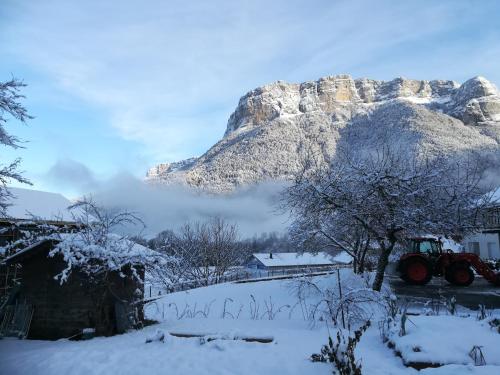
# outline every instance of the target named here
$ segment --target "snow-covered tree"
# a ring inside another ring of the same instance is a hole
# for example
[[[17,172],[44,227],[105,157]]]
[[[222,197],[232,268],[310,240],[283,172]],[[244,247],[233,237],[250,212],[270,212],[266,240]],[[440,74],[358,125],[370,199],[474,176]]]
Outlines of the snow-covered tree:
[[[0,82],[0,144],[4,146],[16,149],[21,147],[19,139],[8,132],[5,127],[8,121],[8,116],[17,120],[23,123],[32,118],[28,113],[26,108],[20,102],[24,97],[19,90],[27,85],[15,78],[5,82]],[[27,179],[23,177],[19,170],[20,160],[19,158],[7,164],[0,164],[0,215],[4,216],[8,205],[8,201],[11,195],[7,189],[7,184],[13,180],[24,183],[30,183]]]
[[[485,194],[488,189],[481,186],[481,169],[477,159],[468,154],[453,160],[437,155],[429,156],[385,144],[368,152],[362,152],[340,148],[328,167],[309,168],[297,176],[295,183],[284,192],[284,204],[291,210],[293,217],[292,234],[304,241],[318,237],[333,247],[348,252],[358,262],[367,244],[376,249],[378,257],[373,289],[380,290],[389,257],[397,245],[409,237],[425,234],[441,235],[459,238],[469,232],[476,230],[479,224],[478,212],[490,203]]]

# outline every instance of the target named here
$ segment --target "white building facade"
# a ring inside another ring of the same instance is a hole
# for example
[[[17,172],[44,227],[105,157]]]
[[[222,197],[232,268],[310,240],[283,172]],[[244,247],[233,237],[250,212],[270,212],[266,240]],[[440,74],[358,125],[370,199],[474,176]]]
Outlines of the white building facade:
[[[483,259],[500,259],[500,206],[499,206],[487,211],[483,216],[484,227],[482,231],[473,235],[465,237],[463,242],[466,252],[474,253],[478,255]]]

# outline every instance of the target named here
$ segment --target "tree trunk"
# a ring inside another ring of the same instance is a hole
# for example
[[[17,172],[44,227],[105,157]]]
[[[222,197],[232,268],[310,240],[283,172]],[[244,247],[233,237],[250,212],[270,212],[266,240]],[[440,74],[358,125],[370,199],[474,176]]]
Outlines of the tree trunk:
[[[394,244],[392,244],[388,247],[383,249],[379,257],[377,265],[376,274],[372,287],[372,289],[376,291],[380,291],[383,283],[384,275],[385,270],[388,263],[389,256],[392,251]]]
[[[366,254],[368,250],[370,241],[369,238],[366,241],[365,245],[363,248],[359,257],[359,273],[362,274],[364,273],[365,269],[365,260]]]
[[[353,259],[353,263],[352,261],[353,267],[353,273],[356,274],[358,273],[358,260],[357,256],[354,256]]]

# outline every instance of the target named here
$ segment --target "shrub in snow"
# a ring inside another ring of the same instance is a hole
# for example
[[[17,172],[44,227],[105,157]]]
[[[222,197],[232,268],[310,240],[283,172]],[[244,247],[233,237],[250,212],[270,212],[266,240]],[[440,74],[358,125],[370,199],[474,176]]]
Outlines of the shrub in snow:
[[[272,297],[270,295],[269,297],[269,301],[265,300],[264,299],[264,303],[265,309],[261,318],[266,317],[270,320],[274,320],[277,315],[283,311],[284,311],[291,308],[291,306],[287,304],[286,305],[278,306],[272,301]]]
[[[406,334],[406,329],[407,315],[407,311],[408,310],[404,309],[401,314],[400,323],[400,328],[399,335],[401,336],[405,336]]]
[[[323,346],[320,354],[314,354],[310,357],[313,362],[329,362],[334,364],[334,374],[343,375],[361,375],[361,370],[362,368],[361,361],[356,361],[354,353],[356,346],[359,342],[363,334],[370,326],[371,322],[369,320],[358,329],[354,331],[354,336],[345,336],[344,331],[338,329],[335,344],[330,335],[328,340],[328,344]]]
[[[380,310],[384,307],[380,292],[375,291],[368,286],[369,278],[364,278],[363,275],[354,274],[350,271],[344,273],[344,276],[331,285],[324,285],[318,282],[312,277],[303,277],[290,283],[292,290],[296,295],[298,299],[298,304],[303,314],[305,320],[309,321],[313,324],[318,321],[325,320],[331,322],[335,325],[341,324],[343,328],[363,322],[369,319]]]
[[[387,315],[393,319],[395,318],[399,310],[397,296],[393,294],[391,294],[385,299],[386,301],[386,309]]]
[[[400,336],[406,336],[406,324],[408,320],[407,310],[408,306],[407,303],[400,304],[397,298],[394,294],[389,294],[384,297],[385,313],[384,319],[379,322],[379,331],[383,342],[389,341],[390,337],[396,333]]]
[[[495,318],[489,321],[489,324],[493,330],[494,328],[500,335],[500,320],[499,318]]]
[[[168,305],[169,308],[174,308],[176,313],[176,318],[179,320],[185,318],[190,318],[190,319],[199,317],[208,318],[210,313],[211,307],[215,300],[213,300],[208,303],[204,305],[203,309],[198,309],[197,303],[191,306],[191,305],[186,303],[183,310],[179,310],[177,304],[173,302]]]
[[[456,297],[454,296],[450,297],[452,298],[446,299],[445,304],[446,307],[450,315],[455,315],[456,311]]]
[[[487,318],[489,316],[491,316],[491,312],[489,312],[484,304],[479,304],[479,307],[477,315],[477,320],[483,320]]]
[[[146,341],[144,342],[148,343],[155,342],[160,342],[164,343],[165,341],[165,335],[164,331],[158,329],[153,335],[147,337]]]
[[[476,366],[482,366],[486,365],[486,361],[483,354],[481,346],[474,345],[470,352],[469,351],[469,356],[473,359],[475,367]]]

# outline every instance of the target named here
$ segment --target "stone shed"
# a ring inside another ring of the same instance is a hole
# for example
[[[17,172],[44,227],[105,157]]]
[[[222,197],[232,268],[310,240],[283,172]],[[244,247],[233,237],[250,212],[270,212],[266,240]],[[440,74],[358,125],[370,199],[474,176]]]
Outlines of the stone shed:
[[[144,292],[143,286],[144,267],[126,264],[119,269],[110,270],[91,277],[88,273],[80,272],[77,267],[71,271],[71,275],[64,280],[55,278],[68,266],[63,254],[58,253],[49,257],[49,252],[58,244],[58,240],[44,239],[26,248],[7,258],[4,264],[11,265],[16,264],[21,266],[23,276],[15,297],[15,306],[29,306],[31,313],[27,338],[38,339],[57,339],[78,336],[85,329],[89,328],[95,330],[95,334],[107,336],[123,332],[140,324],[143,320],[143,310],[142,303]],[[88,259],[96,264],[103,261],[99,259]]]

